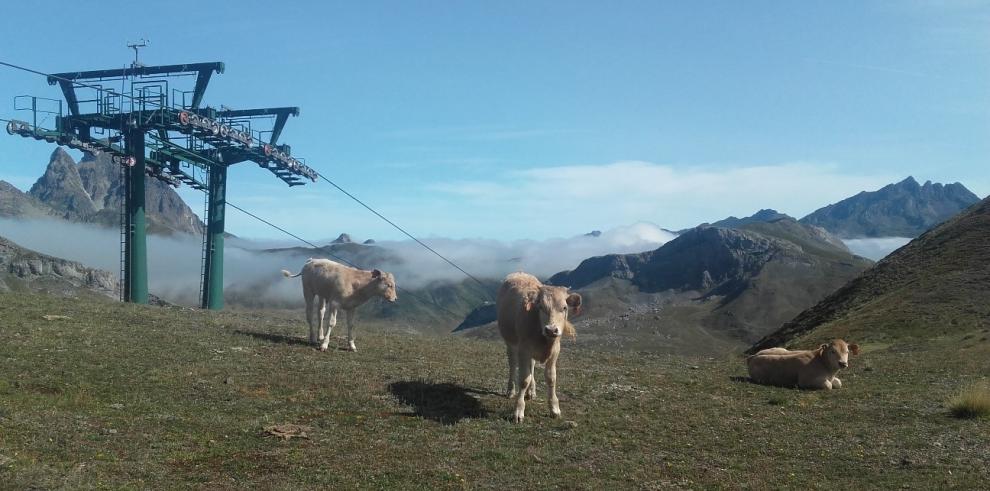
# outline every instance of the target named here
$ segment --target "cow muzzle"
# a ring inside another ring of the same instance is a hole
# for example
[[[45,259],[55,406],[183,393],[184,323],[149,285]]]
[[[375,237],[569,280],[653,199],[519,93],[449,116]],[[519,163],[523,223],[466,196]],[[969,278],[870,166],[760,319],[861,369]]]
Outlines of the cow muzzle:
[[[839,367],[844,369],[848,367],[848,362],[846,361],[839,361],[838,366],[839,364]]]
[[[550,338],[555,338],[560,336],[562,332],[560,328],[556,326],[545,326],[543,330],[543,336]]]

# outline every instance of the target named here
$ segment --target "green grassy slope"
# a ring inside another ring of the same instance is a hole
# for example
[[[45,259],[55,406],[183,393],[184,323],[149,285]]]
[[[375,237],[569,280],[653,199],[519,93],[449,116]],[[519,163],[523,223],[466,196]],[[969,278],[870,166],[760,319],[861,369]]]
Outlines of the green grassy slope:
[[[985,199],[894,252],[866,272],[757,343],[752,350],[799,341],[814,342],[833,337],[882,342],[907,339],[925,339],[958,334],[980,337],[990,330],[990,199]]]
[[[0,295],[0,480],[10,489],[46,488],[379,489],[545,488],[600,489],[823,487],[834,488],[980,488],[990,480],[990,424],[985,420],[956,420],[942,404],[959,389],[990,372],[990,342],[949,336],[925,343],[871,345],[842,376],[846,386],[830,393],[770,388],[736,380],[746,373],[739,357],[705,358],[594,351],[565,343],[559,370],[562,420],[550,419],[542,392],[528,407],[526,423],[512,425],[509,401],[499,395],[505,376],[504,348],[498,341],[406,335],[387,324],[359,324],[357,353],[315,351],[303,344],[305,330],[300,313],[219,313],[8,293]],[[266,426],[283,423],[309,426],[306,439],[283,440],[263,434]],[[49,313],[71,319],[44,320]]]

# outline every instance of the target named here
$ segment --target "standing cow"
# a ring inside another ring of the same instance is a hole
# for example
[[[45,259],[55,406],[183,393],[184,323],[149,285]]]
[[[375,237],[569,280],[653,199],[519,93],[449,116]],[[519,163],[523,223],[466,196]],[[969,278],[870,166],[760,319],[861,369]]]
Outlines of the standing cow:
[[[506,344],[509,372],[507,392],[510,398],[515,397],[516,401],[514,421],[520,422],[524,420],[525,400],[535,394],[534,366],[537,361],[545,364],[545,374],[548,401],[553,417],[559,417],[561,413],[556,392],[556,364],[560,349],[560,336],[566,333],[573,336],[573,327],[568,321],[568,314],[580,314],[581,296],[576,293],[569,293],[567,288],[543,285],[535,276],[520,272],[508,275],[499,290],[496,303],[498,328]]]
[[[821,346],[815,350],[792,351],[782,348],[771,348],[762,350],[747,358],[747,366],[751,379],[757,383],[790,387],[797,387],[809,389],[833,389],[842,387],[841,381],[836,375],[840,369],[847,368],[849,354],[858,355],[859,347],[855,344],[848,344],[839,338]]]
[[[369,271],[349,267],[327,259],[317,259],[309,258],[299,273],[294,275],[282,269],[283,276],[294,277],[302,276],[303,293],[306,304],[306,315],[309,326],[309,342],[315,346],[319,343],[321,351],[327,351],[329,343],[331,330],[336,326],[338,308],[346,312],[348,332],[348,350],[356,351],[353,335],[354,317],[355,309],[374,296],[380,296],[393,303],[397,299],[394,275],[376,269]],[[318,338],[313,319],[314,309],[314,302],[319,299]],[[324,335],[323,320],[328,307],[330,311],[326,332]]]

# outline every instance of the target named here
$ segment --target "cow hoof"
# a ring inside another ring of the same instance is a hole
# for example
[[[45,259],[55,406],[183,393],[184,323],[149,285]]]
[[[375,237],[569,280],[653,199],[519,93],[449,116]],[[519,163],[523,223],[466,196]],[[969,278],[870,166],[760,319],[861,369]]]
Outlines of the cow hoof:
[[[328,347],[326,346],[320,346],[319,350],[322,352],[326,352],[328,351]]]
[[[352,352],[356,352],[357,351],[356,347],[353,342],[351,342],[348,347],[347,350]]]
[[[518,414],[518,413],[514,415],[513,423],[522,423],[524,419],[524,417],[522,414]]]
[[[551,411],[552,417],[555,418],[560,418],[561,416],[561,412],[559,408],[553,408]]]

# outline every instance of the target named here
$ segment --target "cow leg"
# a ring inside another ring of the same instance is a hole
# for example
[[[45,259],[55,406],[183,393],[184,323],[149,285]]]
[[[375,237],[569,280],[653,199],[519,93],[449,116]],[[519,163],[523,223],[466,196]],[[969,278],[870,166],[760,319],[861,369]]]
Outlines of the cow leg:
[[[537,384],[535,380],[535,374],[532,381],[527,390],[526,397],[527,400],[535,399],[536,395],[536,386]],[[530,373],[535,373],[535,361],[530,361],[531,368]]]
[[[842,384],[841,380],[836,377],[833,377],[831,381],[831,388],[836,389],[841,388]]]
[[[321,343],[324,339],[324,320],[327,308],[328,303],[325,299],[321,297],[318,311],[319,317],[319,330],[318,339]]]
[[[547,387],[547,397],[551,410],[552,416],[556,418],[561,416],[558,398],[556,394],[556,356],[552,356],[545,364],[545,379]]]
[[[326,304],[326,308],[330,310],[330,315],[328,321],[326,335],[321,338],[321,344],[320,348],[322,352],[328,350],[331,337],[331,332],[336,323],[336,315],[337,309],[336,305],[327,300]]]
[[[329,308],[330,314],[328,321],[327,328],[327,337],[329,337],[333,329],[336,325],[337,321],[337,312],[338,310],[336,306],[331,304]]]
[[[506,349],[507,353],[508,367],[508,379],[506,391],[507,395],[511,400],[516,394],[516,383],[517,361],[516,349],[514,347],[507,345]]]
[[[306,316],[309,329],[309,341],[311,345],[317,345],[318,343],[313,321],[314,309],[314,302],[316,299],[316,295],[305,295],[306,309]]]
[[[356,351],[356,347],[354,342],[353,331],[354,323],[354,319],[355,309],[348,309],[350,310],[345,310],[348,329],[348,351]]]
[[[530,354],[521,347],[516,350],[517,358],[518,374],[517,378],[518,384],[518,392],[516,396],[516,404],[514,416],[514,421],[518,423],[523,422],[526,402],[526,397],[530,384],[534,383],[533,376],[533,370],[534,366]]]

